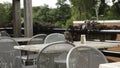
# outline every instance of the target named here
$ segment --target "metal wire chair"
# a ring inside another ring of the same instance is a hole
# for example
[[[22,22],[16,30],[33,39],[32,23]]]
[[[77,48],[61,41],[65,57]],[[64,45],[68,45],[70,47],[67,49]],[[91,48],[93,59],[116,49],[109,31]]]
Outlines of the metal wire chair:
[[[72,48],[69,52],[67,56],[67,63],[66,64],[67,68],[99,68],[99,64],[103,63],[107,63],[108,62],[103,54],[98,50],[92,47],[85,45],[87,46],[80,46]]]
[[[22,63],[21,51],[20,50],[16,50],[15,51],[14,46],[19,46],[19,44],[13,39],[9,37],[1,37],[0,40],[0,56],[5,62],[4,61],[5,67],[6,68],[24,68],[22,67],[27,68],[27,66],[24,66]],[[32,68],[36,66],[28,66]]]
[[[2,37],[10,37],[10,35],[5,31],[0,31],[1,38]]]
[[[50,43],[58,41],[66,41],[65,36],[64,38],[64,34],[56,33],[51,33],[53,34],[49,34],[45,39],[44,43]]]
[[[28,43],[28,45],[33,44],[43,44],[44,43],[44,39],[45,39],[47,35],[45,34],[38,34],[34,36],[28,41],[27,45]]]
[[[47,35],[45,34],[36,34],[38,35],[34,35],[28,42],[27,45],[36,44],[43,44],[44,42],[44,40]],[[27,52],[27,58],[25,62],[28,61],[30,61],[34,64],[32,65],[36,65],[36,59],[38,55],[38,53],[31,52]]]
[[[74,44],[68,43],[70,42],[62,41],[58,41],[56,42],[50,43],[44,48],[40,51],[37,59],[37,68],[66,68],[65,62],[66,64],[65,60],[66,62],[66,57],[69,50],[73,47],[74,47]]]
[[[20,51],[16,50],[15,51],[13,47],[15,46],[13,45],[18,45],[18,43],[16,43],[16,41],[9,37],[3,37],[1,38],[0,39],[0,58],[1,56],[2,60],[3,58],[6,63],[6,68],[21,68],[22,67],[21,63],[22,64],[20,59],[17,58],[18,55],[20,58],[21,54]]]

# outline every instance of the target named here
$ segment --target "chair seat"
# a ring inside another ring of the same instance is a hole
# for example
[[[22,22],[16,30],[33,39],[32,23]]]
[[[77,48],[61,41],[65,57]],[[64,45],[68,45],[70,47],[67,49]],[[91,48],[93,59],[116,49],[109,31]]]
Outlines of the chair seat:
[[[37,58],[38,54],[30,54],[28,58],[26,59],[33,59]]]

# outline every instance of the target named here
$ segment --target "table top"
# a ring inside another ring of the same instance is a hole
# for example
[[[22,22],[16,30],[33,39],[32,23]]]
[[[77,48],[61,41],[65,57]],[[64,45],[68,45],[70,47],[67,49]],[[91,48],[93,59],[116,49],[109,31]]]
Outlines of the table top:
[[[80,41],[76,41],[73,43],[77,46],[82,46],[83,45],[84,46],[85,45],[97,48],[98,49],[105,48],[116,47],[120,47],[120,41],[115,41],[107,40],[104,42],[99,41],[95,40],[97,41],[87,41],[86,44],[81,44]]]
[[[44,48],[50,44],[35,44],[33,45],[26,45],[18,46],[14,46],[15,49],[22,50],[35,52],[39,52]],[[60,53],[58,52],[62,53],[61,52],[67,51],[72,47],[68,46],[67,47],[67,43],[65,47],[63,44],[53,44],[55,45],[59,45],[57,46],[52,46],[52,47],[47,49],[47,50],[44,51],[44,53]]]
[[[77,46],[87,46],[85,45],[90,46],[100,49],[98,48],[105,48],[116,47],[120,47],[120,42],[109,42],[111,41],[103,42],[99,42],[91,41],[87,41],[86,44],[81,44],[80,41],[76,41],[73,43]],[[31,51],[36,52],[40,52],[43,48],[47,46],[49,44],[35,44],[31,45],[24,45],[18,46],[14,46],[15,49],[22,50]],[[58,46],[58,48],[59,48],[59,47]],[[61,49],[62,49],[62,48],[61,47]],[[55,50],[54,49],[54,51],[55,51]]]
[[[109,63],[101,64],[100,63],[99,68],[120,68],[120,62],[112,62],[114,63]]]
[[[14,49],[22,50],[29,51],[38,52],[43,49],[43,48],[47,46],[47,44],[36,44],[32,45],[24,45],[18,46],[14,46]]]
[[[12,38],[16,41],[19,42],[26,42],[30,40],[32,38],[28,37],[20,37],[16,38]]]

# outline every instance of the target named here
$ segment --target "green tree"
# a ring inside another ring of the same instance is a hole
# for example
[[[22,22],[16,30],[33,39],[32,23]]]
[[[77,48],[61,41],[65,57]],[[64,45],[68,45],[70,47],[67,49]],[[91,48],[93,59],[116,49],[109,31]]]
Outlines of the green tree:
[[[78,20],[91,19],[92,16],[95,9],[94,9],[97,2],[96,0],[70,0],[72,7],[73,18],[74,20]]]
[[[71,18],[67,20],[65,28],[70,28],[68,27],[73,25],[73,18],[72,20]]]
[[[113,1],[113,5],[111,6],[109,6],[105,3],[103,3],[101,4],[99,12],[100,12],[99,15],[103,15],[99,18],[102,20],[113,20],[118,19],[119,21],[120,17],[120,4],[119,6],[120,2],[120,1],[115,2],[114,0]]]
[[[4,4],[0,3],[0,26],[4,26],[9,23],[11,23],[12,19],[12,14],[11,16],[12,12],[12,4],[7,2],[3,3]]]
[[[56,8],[51,8],[48,13],[49,17],[48,15],[49,19],[49,23],[50,21],[53,25],[56,21],[59,21],[57,20],[58,16],[57,18],[57,13],[58,13]]]
[[[61,23],[63,24],[60,26],[65,26],[67,19],[70,19],[71,17],[71,9],[69,4],[65,3],[67,1],[65,0],[58,0],[56,4],[57,6],[57,20]]]
[[[49,10],[48,5],[43,5],[45,6],[33,7],[33,20],[34,22],[38,22],[42,24],[45,24],[45,22],[49,22],[49,20],[48,16]]]
[[[101,3],[99,9],[99,15],[104,15],[106,11],[106,8],[108,8],[108,6],[105,2],[105,0],[101,0]]]
[[[114,3],[114,4],[111,8],[112,16],[110,17],[114,17],[116,19],[120,19],[120,0],[118,2]]]
[[[66,23],[67,20],[71,18],[71,9],[70,5],[69,5],[65,3],[67,1],[65,0],[58,0],[58,2],[56,4],[57,8],[49,8],[49,6],[47,5],[35,7],[33,7],[33,22],[36,22],[44,25],[47,24],[45,25],[49,24],[54,25],[60,27],[65,27]]]

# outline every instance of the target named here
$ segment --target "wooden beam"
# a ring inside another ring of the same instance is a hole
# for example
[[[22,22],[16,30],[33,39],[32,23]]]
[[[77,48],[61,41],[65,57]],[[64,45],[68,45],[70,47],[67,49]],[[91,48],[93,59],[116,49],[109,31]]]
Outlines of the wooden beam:
[[[13,31],[14,37],[19,37],[21,34],[21,22],[20,18],[21,18],[20,5],[20,0],[13,0]]]
[[[32,12],[32,0],[24,0],[24,18],[25,16],[24,21],[24,28],[25,32],[24,30],[25,36],[25,37],[29,37],[33,36],[33,25]]]

